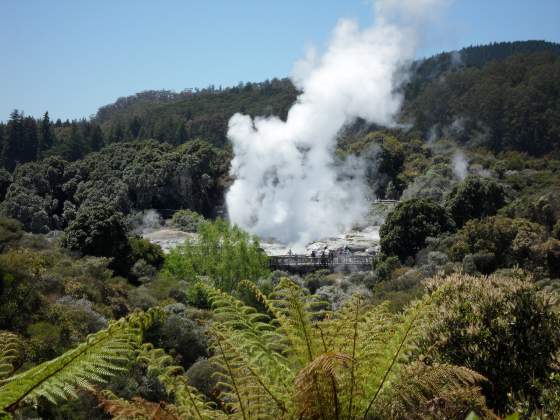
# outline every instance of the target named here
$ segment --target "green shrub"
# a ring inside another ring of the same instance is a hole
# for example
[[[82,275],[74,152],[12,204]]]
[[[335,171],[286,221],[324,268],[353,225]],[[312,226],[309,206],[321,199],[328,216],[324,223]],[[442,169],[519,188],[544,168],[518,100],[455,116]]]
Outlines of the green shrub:
[[[132,257],[134,261],[143,260],[148,264],[158,269],[162,267],[164,262],[164,255],[162,250],[160,246],[156,244],[151,243],[149,240],[138,237],[130,237],[129,240],[132,252]]]
[[[452,217],[458,227],[462,227],[468,220],[495,215],[500,208],[504,206],[505,202],[505,193],[503,187],[497,183],[495,181],[471,176],[455,186],[446,198],[445,205]]]
[[[544,255],[539,246],[545,240],[545,233],[542,226],[523,219],[515,219],[499,216],[493,216],[480,220],[471,220],[457,233],[455,242],[450,249],[450,256],[456,261],[463,261],[467,255],[472,254],[472,261],[479,272],[488,274],[498,268],[520,265],[524,266],[528,264],[532,267],[544,264]]]
[[[201,224],[205,221],[204,217],[197,213],[193,211],[186,209],[182,209],[174,213],[171,220],[171,225],[176,228],[186,232],[196,232]]]
[[[392,274],[394,270],[400,266],[400,262],[397,256],[379,256],[382,257],[374,260],[374,277],[376,281],[385,281],[390,279]]]
[[[550,297],[543,294],[531,280],[525,280],[520,274],[509,277],[495,275],[488,277],[473,277],[467,275],[455,274],[445,278],[439,276],[428,283],[429,290],[439,290],[435,295],[435,314],[421,343],[421,347],[428,357],[435,360],[469,367],[486,376],[490,381],[482,386],[490,406],[502,412],[508,411],[508,395],[522,394],[535,404],[539,397],[540,390],[555,369],[555,354],[560,348],[560,316],[553,310]]]
[[[132,251],[127,234],[127,231],[123,215],[107,205],[99,204],[90,206],[82,206],[78,212],[76,217],[67,228],[62,243],[68,249],[88,255],[108,257],[113,258],[109,266],[119,274],[128,275],[132,264],[131,255]]]
[[[418,251],[422,249],[425,245],[426,238],[438,236],[442,233],[455,230],[455,224],[445,209],[435,203],[428,200],[418,199],[412,199],[406,201],[400,202],[396,207],[394,211],[389,214],[380,231],[380,242],[382,251],[388,255],[396,255],[403,262],[409,257],[415,256]]]
[[[0,217],[0,251],[4,250],[5,247],[11,243],[16,241],[22,237],[23,233],[23,225],[19,221],[12,219]]]

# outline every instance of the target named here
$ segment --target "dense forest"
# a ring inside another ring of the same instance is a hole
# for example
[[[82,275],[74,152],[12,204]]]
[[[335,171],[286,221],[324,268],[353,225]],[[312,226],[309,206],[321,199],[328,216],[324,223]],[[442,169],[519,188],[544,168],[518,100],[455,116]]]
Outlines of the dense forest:
[[[321,270],[302,276],[271,270],[258,239],[224,221],[224,195],[231,182],[229,171],[232,153],[226,134],[228,120],[234,112],[284,117],[299,93],[288,79],[179,92],[149,91],[116,100],[88,120],[52,121],[47,111],[39,120],[15,110],[0,127],[0,415],[9,418],[96,419],[209,419],[232,418],[330,419],[557,418],[560,414],[560,162],[560,45],[539,41],[474,46],[413,63],[410,78],[402,90],[404,101],[398,127],[389,129],[358,122],[341,133],[335,153],[342,158],[353,154],[365,160],[368,185],[378,198],[397,199],[380,228],[380,248],[369,271],[352,273]],[[172,216],[167,225],[193,236],[167,253],[138,234],[152,208]]]

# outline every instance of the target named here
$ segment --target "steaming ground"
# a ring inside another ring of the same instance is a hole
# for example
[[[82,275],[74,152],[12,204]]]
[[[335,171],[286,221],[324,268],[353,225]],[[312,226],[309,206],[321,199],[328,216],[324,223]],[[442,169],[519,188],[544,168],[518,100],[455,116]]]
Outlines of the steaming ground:
[[[291,250],[295,253],[309,255],[314,250],[318,256],[324,250],[334,250],[348,248],[357,254],[370,254],[376,252],[379,246],[379,230],[387,214],[394,208],[395,204],[387,203],[379,203],[371,205],[362,226],[344,231],[331,236],[322,236],[318,240],[312,241],[301,246],[294,246],[290,244],[281,242],[274,238],[266,238],[260,237],[262,248],[270,256],[287,254]],[[144,212],[140,223],[136,229],[136,233],[153,243],[160,245],[165,253],[189,240],[196,240],[197,235],[193,233],[187,233],[170,227],[169,221],[164,221],[153,209]]]
[[[344,19],[339,21],[328,46],[321,57],[314,49],[294,67],[292,80],[302,93],[289,111],[285,121],[275,117],[253,119],[248,115],[235,114],[229,121],[228,137],[232,143],[234,152],[231,173],[235,180],[226,197],[228,212],[231,221],[252,233],[265,238],[272,238],[298,248],[324,237],[337,237],[365,219],[371,197],[364,181],[365,163],[356,158],[339,161],[334,158],[337,137],[341,130],[358,118],[384,126],[395,126],[394,119],[401,107],[402,97],[397,88],[408,78],[404,70],[415,57],[417,34],[421,23],[440,9],[447,0],[379,0],[374,2],[375,20],[371,27],[361,30],[355,21]]]

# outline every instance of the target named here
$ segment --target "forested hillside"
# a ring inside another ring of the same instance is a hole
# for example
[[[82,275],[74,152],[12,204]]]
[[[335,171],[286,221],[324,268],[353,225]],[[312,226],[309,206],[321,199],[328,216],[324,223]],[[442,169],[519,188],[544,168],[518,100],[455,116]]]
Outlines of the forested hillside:
[[[288,79],[185,92],[147,91],[104,105],[92,120],[52,121],[47,113],[39,121],[15,110],[0,131],[0,417],[64,419],[351,419],[475,419],[520,418],[553,419],[560,417],[560,49],[559,44],[531,41],[470,47],[415,63],[409,83],[403,87],[404,104],[397,127],[386,128],[359,122],[341,132],[335,152],[337,163],[352,155],[360,159],[371,196],[395,200],[379,228],[380,240],[370,269],[362,272],[320,270],[303,275],[271,270],[259,239],[222,219],[233,154],[226,138],[227,123],[233,112],[284,116],[298,94]],[[140,235],[144,226],[180,230],[186,241],[167,253]],[[172,217],[164,223],[150,208]]]

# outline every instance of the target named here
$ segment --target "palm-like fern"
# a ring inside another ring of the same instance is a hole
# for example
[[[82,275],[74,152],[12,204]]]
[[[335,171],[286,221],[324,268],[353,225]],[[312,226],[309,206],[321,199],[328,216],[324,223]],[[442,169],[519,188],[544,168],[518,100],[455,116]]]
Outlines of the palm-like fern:
[[[416,379],[412,382],[404,376],[411,371],[409,356],[430,310],[430,301],[427,297],[413,305],[400,315],[392,314],[385,305],[368,307],[360,296],[355,296],[339,312],[317,314],[313,299],[289,279],[283,279],[269,299],[254,289],[259,299],[269,312],[269,318],[228,295],[209,286],[205,286],[213,306],[216,317],[209,332],[213,338],[214,356],[213,362],[220,366],[220,388],[224,390],[221,397],[225,405],[221,409],[232,418],[252,419],[281,418],[340,419],[360,419],[380,416],[387,417],[400,415],[428,403],[436,396],[468,387],[474,388],[484,378],[470,370],[448,365],[435,365],[415,364]]]
[[[93,390],[94,384],[103,383],[120,371],[126,370],[124,364],[132,358],[141,343],[144,329],[151,324],[154,318],[160,315],[160,311],[154,309],[144,313],[135,313],[126,318],[111,323],[108,328],[91,335],[87,339],[84,343],[54,359],[36,366],[24,372],[8,378],[0,388],[0,408],[4,413],[15,410],[22,404],[36,404],[40,398],[44,398],[54,403],[61,400],[76,396],[76,389],[80,388]]]
[[[22,344],[20,338],[16,334],[6,331],[4,332],[0,332],[0,380],[3,380],[13,373],[14,369],[14,363],[20,356]]]

